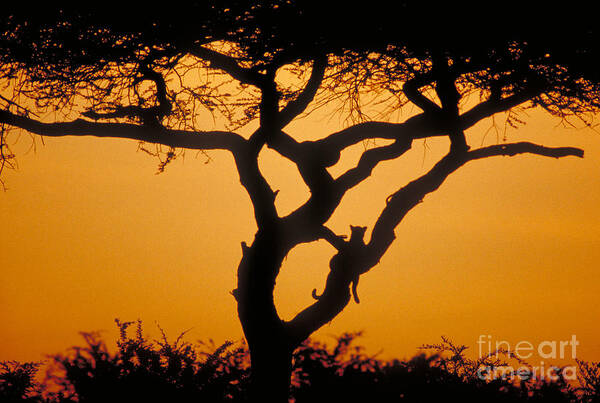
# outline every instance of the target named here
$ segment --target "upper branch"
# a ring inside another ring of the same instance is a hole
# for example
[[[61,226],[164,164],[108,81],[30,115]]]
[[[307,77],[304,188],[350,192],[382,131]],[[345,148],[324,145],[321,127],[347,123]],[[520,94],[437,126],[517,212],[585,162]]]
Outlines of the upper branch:
[[[495,114],[501,112],[506,111],[523,103],[528,101],[542,93],[542,87],[534,86],[527,89],[522,90],[504,98],[492,97],[486,101],[482,102],[471,109],[460,115],[459,120],[460,129],[464,130],[472,126],[483,119],[490,117]]]
[[[265,76],[251,69],[240,66],[235,58],[201,46],[197,46],[188,50],[191,55],[207,61],[210,63],[210,67],[223,70],[233,78],[243,83],[262,88],[266,85],[268,81]]]
[[[434,102],[428,98],[420,91],[420,87],[430,83],[415,78],[408,81],[403,84],[402,90],[407,99],[418,107],[425,112],[431,114],[435,114],[440,112],[441,108]]]
[[[541,90],[538,86],[532,85],[527,89],[503,98],[491,98],[459,116],[458,110],[459,92],[455,85],[453,75],[449,73],[440,77],[440,83],[436,82],[436,90],[442,101],[444,108],[436,107],[408,119],[404,123],[370,122],[360,123],[315,141],[297,142],[285,134],[276,137],[278,143],[276,148],[280,153],[296,162],[303,178],[311,190],[311,196],[309,200],[286,218],[299,233],[298,241],[314,240],[317,235],[316,229],[331,216],[347,191],[369,177],[376,166],[383,161],[397,158],[409,149],[413,140],[437,136],[450,136],[452,155],[458,155],[468,151],[464,131],[479,121],[496,113],[510,109],[536,96]],[[350,169],[334,181],[328,173],[326,167],[332,166],[338,161],[342,150],[361,141],[375,138],[391,139],[396,140],[391,144],[365,151],[356,166]],[[418,88],[421,82],[413,84]]]
[[[450,71],[448,60],[444,55],[433,55],[433,71],[436,77],[436,84],[435,89],[442,106],[441,113],[441,118],[448,121],[451,128],[449,135],[452,149],[458,151],[465,151],[469,149],[465,137],[464,130],[457,124],[459,113],[459,104],[461,95],[456,86],[455,81],[457,77],[456,73]]]
[[[311,152],[322,161],[323,165],[327,167],[335,165],[339,160],[341,151],[353,145],[369,139],[384,139],[404,141],[444,135],[444,131],[435,119],[430,119],[423,113],[412,117],[401,123],[396,123],[372,121],[360,123],[334,133],[320,140],[303,142],[302,144],[311,149]]]
[[[163,75],[146,65],[140,65],[140,71],[142,74],[144,80],[149,80],[155,83],[156,89],[156,96],[158,103],[158,118],[159,120],[166,116],[170,114],[172,110],[172,104],[168,98],[168,93],[167,84]]]
[[[284,127],[307,108],[308,104],[313,100],[322,83],[327,65],[327,57],[325,56],[314,59],[311,75],[305,87],[298,97],[292,101],[291,101],[279,112],[279,122],[282,128]]]
[[[314,60],[311,75],[303,91],[299,94],[297,98],[291,101],[280,111],[276,115],[271,117],[276,123],[279,129],[283,129],[291,121],[305,110],[316,94],[321,85],[327,65],[327,56],[322,56]],[[278,133],[274,133],[268,137],[267,145],[295,163],[299,166],[306,166],[308,162],[305,146],[304,148],[294,139],[288,134],[278,129]],[[271,91],[275,91],[274,87]]]
[[[144,125],[151,126],[160,126],[163,119],[171,113],[173,108],[171,101],[168,98],[168,93],[167,84],[162,74],[154,70],[144,63],[140,63],[138,68],[140,76],[133,81],[134,88],[138,84],[146,80],[153,82],[156,88],[156,97],[157,105],[149,107],[143,107],[147,100],[139,98],[139,105],[115,106],[112,111],[106,112],[98,112],[91,109],[81,114],[93,120],[107,119],[132,118],[141,121]]]
[[[387,198],[385,207],[377,220],[372,232],[371,238],[368,244],[370,268],[378,262],[395,238],[394,229],[411,209],[421,202],[426,195],[438,189],[448,176],[469,161],[495,156],[513,156],[526,153],[555,158],[570,156],[583,157],[583,150],[571,147],[552,148],[525,142],[495,145],[466,152],[451,152],[442,159],[426,174],[410,183]]]
[[[356,167],[350,169],[340,176],[336,181],[336,185],[345,191],[357,185],[371,175],[374,168],[382,161],[395,159],[403,154],[411,148],[412,139],[397,140],[393,143],[386,146],[379,147],[365,151],[362,155]]]

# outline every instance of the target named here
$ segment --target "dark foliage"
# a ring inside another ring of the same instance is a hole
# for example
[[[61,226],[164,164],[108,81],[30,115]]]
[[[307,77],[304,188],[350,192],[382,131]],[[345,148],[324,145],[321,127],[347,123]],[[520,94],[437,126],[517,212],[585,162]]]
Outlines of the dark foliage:
[[[184,333],[171,343],[161,329],[162,339],[150,341],[143,335],[140,321],[131,336],[129,329],[134,323],[117,321],[120,333],[116,352],[111,353],[96,333],[82,333],[86,345],[72,348],[69,354],[53,356],[43,383],[34,379],[41,363],[2,362],[0,366],[0,402],[66,403],[80,402],[246,402],[246,392],[249,385],[249,354],[244,342],[236,346],[229,341],[217,347],[213,343],[193,345],[183,340]],[[510,379],[481,380],[476,371],[482,367],[506,364],[491,356],[470,360],[465,354],[466,347],[456,345],[444,337],[440,344],[422,346],[428,353],[421,353],[408,360],[382,360],[365,354],[362,347],[352,345],[361,333],[347,333],[340,336],[333,347],[309,339],[295,352],[290,400],[296,402],[352,402],[356,401],[385,402],[403,401],[410,402],[458,401],[513,402],[579,402],[594,403],[600,401],[600,363],[579,362],[580,387],[576,388],[562,379],[540,382],[526,381],[520,383]]]
[[[34,397],[27,397],[31,395],[34,396],[39,390],[39,385],[35,382],[34,378],[39,368],[40,364],[31,362],[27,363],[21,363],[14,361],[4,361],[0,363],[0,401],[5,402],[32,402],[39,401]]]
[[[148,341],[142,334],[141,322],[137,322],[137,327],[133,336],[128,336],[128,328],[134,323],[116,321],[120,331],[117,353],[111,354],[96,333],[83,333],[86,346],[74,348],[70,354],[54,356],[48,381],[59,386],[60,391],[67,401],[93,402],[126,401],[220,402],[241,400],[241,391],[245,389],[248,377],[247,352],[243,347],[233,347],[229,342],[217,347],[199,349],[182,339],[183,334],[171,343],[164,334],[160,340]]]
[[[89,117],[96,119],[120,119],[147,123],[150,116],[166,127],[191,127],[190,116],[199,108],[220,108],[221,112],[246,106],[244,113],[256,119],[261,102],[255,94],[245,94],[245,99],[230,99],[212,83],[191,88],[174,85],[188,70],[221,69],[243,84],[264,88],[262,73],[273,73],[283,66],[295,64],[297,70],[307,70],[311,62],[327,54],[330,70],[322,87],[329,90],[328,100],[346,98],[354,91],[377,90],[401,94],[400,84],[413,80],[418,88],[435,87],[440,72],[433,64],[452,64],[447,72],[456,81],[460,95],[480,91],[495,97],[506,96],[536,87],[529,98],[558,116],[598,109],[598,29],[591,13],[585,13],[585,4],[561,9],[509,0],[492,13],[468,1],[448,3],[405,0],[392,3],[375,0],[360,9],[342,3],[328,8],[311,1],[272,0],[266,1],[206,0],[189,2],[172,1],[169,7],[148,7],[140,2],[133,2],[126,10],[117,1],[36,5],[37,12],[32,13],[27,3],[7,4],[0,13],[0,80],[15,89],[21,98],[0,103],[7,110],[27,98],[43,108],[71,110],[76,103],[90,109]],[[156,82],[157,90],[138,93],[136,87],[143,81]],[[279,87],[281,99],[298,97],[298,93],[287,94]],[[225,116],[229,121],[247,123],[240,116]],[[406,100],[399,96],[394,108],[400,108]],[[339,94],[340,88],[347,91],[345,97]]]

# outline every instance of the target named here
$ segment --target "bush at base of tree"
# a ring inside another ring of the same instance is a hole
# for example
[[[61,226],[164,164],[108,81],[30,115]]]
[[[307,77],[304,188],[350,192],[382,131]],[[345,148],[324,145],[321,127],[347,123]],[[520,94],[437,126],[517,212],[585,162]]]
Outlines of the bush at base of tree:
[[[140,320],[131,336],[129,329],[135,323],[116,320],[120,335],[115,353],[110,353],[105,344],[96,333],[82,333],[86,345],[72,348],[68,355],[53,355],[44,382],[34,380],[40,363],[0,362],[0,402],[66,403],[71,402],[244,402],[249,384],[249,355],[246,345],[226,342],[218,347],[211,342],[195,345],[183,340],[184,333],[171,343],[161,329],[162,339],[151,341],[144,336]],[[445,337],[440,344],[422,346],[434,354],[420,354],[407,361],[397,360],[386,361],[366,355],[362,347],[352,344],[361,333],[345,333],[338,338],[333,348],[319,342],[308,340],[295,352],[290,402],[351,402],[358,401],[381,402],[475,401],[496,402],[600,402],[600,363],[578,361],[579,387],[575,387],[564,380],[515,382],[507,379],[481,380],[477,374],[482,367],[503,365],[495,355],[473,360],[464,355],[466,347],[455,345]]]

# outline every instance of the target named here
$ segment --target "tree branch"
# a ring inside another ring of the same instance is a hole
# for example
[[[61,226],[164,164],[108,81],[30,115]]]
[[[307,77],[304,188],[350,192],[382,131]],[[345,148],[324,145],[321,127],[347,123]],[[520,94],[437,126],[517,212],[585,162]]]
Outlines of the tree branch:
[[[176,148],[197,149],[207,150],[214,149],[228,150],[234,155],[241,182],[252,200],[258,225],[262,226],[272,224],[277,218],[276,210],[274,205],[275,195],[260,172],[256,155],[258,150],[242,137],[233,132],[219,131],[194,132],[179,130],[171,130],[167,128],[123,123],[106,123],[92,122],[80,119],[69,122],[46,123],[23,116],[16,115],[6,110],[0,110],[0,122],[23,129],[34,134],[51,137],[74,136],[91,136],[105,138],[122,138],[154,143]]]
[[[319,296],[315,294],[317,290],[313,290],[313,296],[317,301],[295,316],[291,321],[287,322],[286,326],[291,334],[294,344],[299,344],[313,332],[331,320],[343,310],[350,300],[350,289],[351,285],[355,301],[358,303],[357,286],[360,273],[363,264],[362,260],[364,253],[364,236],[366,227],[359,227],[351,226],[351,235],[349,240],[345,241],[325,228],[323,236],[330,241],[338,251],[331,259],[329,264],[330,270],[323,293]]]
[[[542,93],[542,89],[538,87],[523,90],[503,98],[491,97],[489,100],[482,102],[459,116],[459,123],[460,129],[465,130],[474,125],[478,122],[495,114],[501,112],[506,111],[528,101]]]
[[[469,161],[495,156],[513,156],[526,153],[549,157],[559,158],[569,156],[583,157],[583,150],[571,147],[550,148],[527,142],[496,145],[482,148],[467,152],[451,152],[442,159],[426,174],[410,183],[387,198],[385,207],[379,217],[373,229],[370,240],[367,246],[370,266],[367,270],[376,265],[395,238],[394,229],[412,208],[421,202],[426,195],[438,189],[448,176]]]
[[[433,101],[428,98],[419,91],[420,87],[430,83],[423,79],[418,80],[415,78],[404,83],[402,90],[407,99],[418,107],[424,112],[434,115],[437,113],[441,112],[441,108]]]
[[[335,210],[348,190],[357,185],[370,176],[373,170],[380,162],[397,158],[411,148],[412,140],[408,139],[402,139],[388,145],[368,150],[363,153],[356,167],[350,169],[334,181],[331,176],[323,166],[312,164],[306,166],[298,165],[302,176],[311,190],[311,197],[304,205],[288,216],[286,220],[294,230],[297,236],[293,238],[298,242],[305,242],[317,239],[319,234],[316,229],[328,220]],[[332,239],[330,235],[327,239]]]
[[[152,69],[147,62],[139,61],[138,71],[140,75],[133,80],[132,87],[135,90],[136,86],[142,82],[147,80],[153,82],[156,88],[156,105],[149,107],[143,107],[147,100],[141,98],[136,89],[138,100],[138,105],[116,105],[110,108],[108,112],[97,112],[93,108],[82,113],[82,116],[95,120],[128,118],[138,120],[145,125],[150,126],[157,126],[161,125],[162,120],[172,112],[173,108],[172,102],[168,98],[168,90],[166,81],[161,73]]]
[[[378,122],[366,122],[333,134],[324,139],[312,142],[304,142],[297,144],[296,148],[301,149],[296,154],[294,161],[302,160],[298,165],[300,173],[311,191],[311,196],[308,201],[286,217],[284,219],[297,234],[296,242],[307,242],[316,239],[317,231],[331,216],[341,201],[346,191],[353,187],[369,176],[374,168],[379,162],[395,158],[401,155],[409,149],[413,139],[428,137],[436,135],[436,122],[425,119],[425,115],[421,114],[408,120],[402,124]],[[397,140],[392,144],[367,151],[362,155],[357,166],[343,174],[335,181],[325,168],[334,164],[339,157],[339,151],[345,147],[367,138],[388,138]],[[290,144],[289,149],[294,149]]]
[[[324,166],[328,167],[335,165],[338,161],[340,156],[340,152],[349,147],[362,141],[370,139],[389,139],[394,140],[417,139],[435,136],[443,136],[444,133],[437,121],[422,113],[408,119],[402,123],[394,123],[373,121],[360,123],[334,133],[322,139],[314,141],[305,141],[302,144],[311,149],[311,153],[321,160]]]
[[[167,129],[162,127],[150,127],[141,125],[122,123],[100,123],[79,119],[67,122],[46,123],[23,116],[17,115],[5,110],[0,110],[0,122],[23,129],[34,134],[51,137],[72,136],[88,136],[130,139],[152,143],[161,144],[176,148],[199,149],[219,149],[228,150],[234,153],[238,152],[246,141],[236,133],[224,131],[205,131],[197,132]]]
[[[317,301],[302,311],[286,324],[299,343],[322,326],[335,318],[349,302],[351,297],[350,286],[357,283],[358,277],[368,271],[377,264],[395,238],[394,229],[412,208],[422,201],[425,196],[439,188],[448,176],[469,161],[495,156],[512,156],[526,153],[557,158],[569,156],[583,157],[583,150],[570,147],[551,148],[526,142],[490,146],[467,152],[452,151],[438,162],[428,173],[415,180],[388,197],[386,206],[377,220],[368,244],[358,243],[345,250],[343,244],[351,245],[352,239],[346,243],[326,228],[322,231],[321,238],[326,239],[339,250],[337,265],[335,271],[333,266],[334,258],[330,263],[331,270],[328,276],[324,291]],[[353,227],[353,234],[357,227]]]
[[[436,77],[435,82],[435,91],[441,103],[442,107],[440,115],[442,119],[448,120],[449,126],[453,129],[449,131],[449,136],[451,143],[451,149],[458,152],[466,151],[469,149],[464,132],[456,123],[459,115],[459,104],[461,97],[455,82],[457,75],[450,71],[449,61],[446,56],[434,53],[432,57],[433,61],[433,67],[432,71]]]
[[[319,236],[319,239],[323,239],[325,240],[336,249],[339,250],[343,247],[345,241],[346,235],[338,235],[334,233],[331,229],[325,226],[322,226]]]
[[[235,58],[201,46],[197,46],[188,50],[191,55],[209,62],[211,68],[223,70],[233,78],[243,83],[255,86],[260,88],[264,87],[268,80],[261,74],[251,69],[245,68],[240,66]]]
[[[397,140],[393,143],[388,145],[368,150],[363,153],[356,167],[347,171],[336,180],[336,185],[340,187],[342,191],[346,191],[357,185],[370,176],[374,168],[382,161],[395,159],[411,149],[412,139],[403,139]]]
[[[276,192],[275,194],[264,177],[261,173],[258,164],[258,151],[251,144],[247,143],[246,149],[242,152],[234,154],[236,164],[241,184],[246,190],[252,202],[258,229],[272,228],[278,223],[278,217],[275,205]]]
[[[408,119],[403,123],[371,122],[364,122],[332,134],[320,140],[298,143],[288,135],[276,136],[277,143],[273,142],[274,148],[283,155],[297,163],[301,174],[312,193],[311,198],[304,204],[285,218],[299,234],[298,240],[302,242],[315,239],[314,230],[329,218],[341,201],[346,191],[355,186],[371,175],[372,171],[380,162],[398,157],[410,148],[413,139],[450,135],[452,146],[450,150],[458,154],[468,151],[463,131],[481,119],[511,108],[529,99],[538,92],[532,88],[505,98],[485,101],[464,114],[458,117],[457,90],[452,82],[448,82],[438,88],[451,116],[445,117],[442,109],[432,112],[419,114]],[[375,138],[392,139],[396,140],[393,144],[369,150],[362,155],[357,166],[349,170],[334,181],[324,168],[336,164],[342,150],[361,141]]]
[[[292,101],[291,101],[279,112],[279,122],[282,128],[292,121],[293,119],[305,110],[316,94],[322,82],[327,65],[327,57],[325,56],[314,59],[311,75],[305,87],[298,97]]]

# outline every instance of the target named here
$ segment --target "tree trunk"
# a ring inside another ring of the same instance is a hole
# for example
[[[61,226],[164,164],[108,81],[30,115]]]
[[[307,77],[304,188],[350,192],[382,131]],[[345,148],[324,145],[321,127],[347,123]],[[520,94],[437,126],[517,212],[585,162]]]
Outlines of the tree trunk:
[[[250,402],[279,403],[289,402],[289,395],[292,366],[292,350],[286,346],[285,340],[283,340],[265,335],[264,339],[257,345],[250,347],[251,361],[251,379]]]
[[[256,235],[253,244],[249,247],[242,243],[243,256],[238,269],[238,287],[233,293],[237,301],[238,314],[250,350],[251,360],[251,379],[250,402],[267,402],[288,403],[293,347],[283,321],[279,317],[275,308],[273,296],[275,281],[286,252],[277,230],[271,228],[270,231],[259,231]]]

